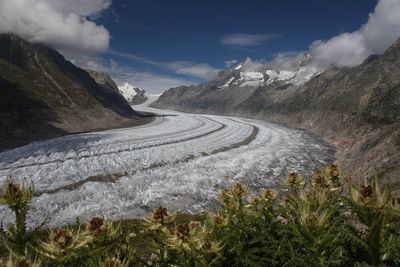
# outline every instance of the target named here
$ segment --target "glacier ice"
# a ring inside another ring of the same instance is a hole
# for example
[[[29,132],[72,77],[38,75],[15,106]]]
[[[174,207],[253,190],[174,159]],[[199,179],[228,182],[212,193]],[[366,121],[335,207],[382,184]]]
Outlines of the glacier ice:
[[[34,198],[28,221],[30,227],[38,226],[45,219],[48,226],[58,226],[75,222],[76,218],[83,220],[95,216],[118,219],[143,216],[159,205],[185,212],[201,212],[217,208],[216,196],[221,189],[237,182],[248,184],[254,192],[268,186],[274,187],[290,171],[297,171],[307,173],[328,163],[334,158],[332,148],[306,132],[263,121],[210,115],[180,113],[175,111],[157,110],[141,105],[134,109],[163,114],[148,124],[133,128],[120,129],[67,136],[34,143],[12,150],[0,153],[0,185],[10,174],[16,179],[34,183],[36,190],[42,193]],[[0,206],[1,219],[7,223],[13,220],[12,214],[6,207]],[[114,174],[115,180],[95,179]]]

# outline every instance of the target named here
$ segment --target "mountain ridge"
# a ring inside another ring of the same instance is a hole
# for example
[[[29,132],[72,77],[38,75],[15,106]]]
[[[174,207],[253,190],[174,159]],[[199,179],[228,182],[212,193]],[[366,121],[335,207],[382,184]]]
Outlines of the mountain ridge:
[[[232,95],[217,94],[212,82],[190,87],[173,88],[165,92],[152,106],[191,112],[213,113],[263,119],[275,122],[284,123],[292,127],[302,128],[321,137],[338,148],[337,155],[338,163],[343,166],[345,172],[359,180],[377,175],[389,184],[400,188],[400,182],[397,178],[400,172],[400,38],[382,55],[368,57],[362,64],[352,68],[340,68],[332,67],[318,74],[302,85],[297,87],[289,86],[285,88],[266,86],[254,88],[232,100]],[[233,88],[229,93],[234,94],[237,89]]]
[[[2,131],[0,138],[0,150],[8,149],[34,141],[66,134],[138,124],[141,119],[139,114],[135,112],[120,94],[96,83],[86,71],[75,66],[54,49],[41,44],[30,43],[14,34],[0,34],[0,91],[1,99],[0,120]]]

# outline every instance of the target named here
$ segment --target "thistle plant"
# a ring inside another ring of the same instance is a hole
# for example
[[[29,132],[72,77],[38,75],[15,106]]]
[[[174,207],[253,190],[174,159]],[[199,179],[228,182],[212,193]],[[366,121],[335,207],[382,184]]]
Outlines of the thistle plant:
[[[9,178],[8,177],[3,188],[3,192],[0,198],[0,204],[8,206],[14,213],[15,217],[15,224],[8,224],[6,232],[3,228],[3,224],[1,227],[0,236],[4,244],[10,251],[19,255],[23,255],[27,247],[27,244],[30,239],[32,235],[27,233],[26,224],[26,217],[32,200],[33,194],[33,187],[28,187],[22,183],[18,183]]]
[[[94,237],[90,233],[80,230],[74,231],[70,229],[66,228],[62,228],[57,230],[51,230],[49,236],[48,240],[39,243],[38,253],[44,257],[48,260],[53,264],[59,266],[64,266],[74,264],[78,265],[79,260],[84,256],[84,249],[88,247],[89,243],[93,241]]]
[[[109,251],[116,247],[117,243],[120,243],[121,239],[123,239],[121,230],[119,225],[116,225],[110,221],[104,220],[103,218],[95,217],[89,221],[86,225],[86,229],[85,234],[92,236],[92,241],[88,244],[90,248],[90,253],[96,254],[98,249],[102,251],[102,252]]]
[[[366,252],[365,260],[368,264],[375,265],[391,262],[395,262],[400,265],[398,253],[393,251],[393,247],[400,248],[399,239],[399,231],[398,227],[400,220],[399,206],[398,201],[392,197],[388,188],[381,188],[376,177],[372,183],[365,182],[359,185],[349,183],[349,196],[348,200],[352,211],[356,217],[356,223],[352,223],[358,232],[358,241]]]
[[[176,216],[176,215],[169,212],[168,212],[166,208],[160,206],[159,208],[155,209],[153,213],[148,217],[144,220],[146,227],[150,230],[157,230],[163,228],[164,228],[175,220]]]
[[[32,199],[33,189],[7,179],[0,202],[7,205],[16,213],[16,222],[5,231],[2,227],[1,240],[8,249],[9,257],[0,259],[0,267],[33,266],[103,266],[107,267],[146,266],[400,266],[400,203],[398,199],[393,198],[388,189],[380,187],[377,180],[360,184],[349,183],[348,192],[343,192],[341,175],[337,166],[331,165],[322,170],[316,172],[309,178],[291,172],[283,183],[285,189],[282,194],[267,188],[256,194],[247,187],[239,183],[222,191],[219,197],[221,208],[209,213],[205,217],[197,215],[195,220],[169,212],[165,207],[158,207],[138,226],[134,223],[128,227],[136,233],[127,235],[124,231],[125,223],[117,224],[102,218],[93,218],[85,223],[79,222],[74,227],[49,230],[47,237],[38,239],[36,244],[31,241],[30,236],[37,233],[27,231],[25,226],[26,214]]]
[[[343,220],[340,210],[340,198],[341,194],[340,179],[336,165],[331,165],[323,171],[318,171],[314,173],[312,180],[305,181],[301,176],[294,173],[290,173],[284,185],[288,188],[289,193],[280,209],[282,215],[288,223],[285,233],[286,237],[281,240],[291,240],[291,242],[284,242],[283,245],[290,251],[289,258],[294,263],[300,259],[304,260],[303,264],[308,265],[328,266],[333,265],[344,264],[346,260],[345,253],[345,249],[341,241],[341,235],[345,232]],[[295,247],[300,245],[302,252]],[[307,254],[306,258],[302,257],[302,254]]]
[[[210,232],[205,225],[197,221],[193,221],[177,224],[175,220],[177,215],[168,212],[164,207],[158,207],[149,217],[145,219],[145,224],[146,228],[150,233],[152,237],[152,245],[154,253],[150,257],[149,265],[157,265],[170,264],[172,266],[206,266],[217,259],[220,248],[218,243],[212,242],[209,238]]]

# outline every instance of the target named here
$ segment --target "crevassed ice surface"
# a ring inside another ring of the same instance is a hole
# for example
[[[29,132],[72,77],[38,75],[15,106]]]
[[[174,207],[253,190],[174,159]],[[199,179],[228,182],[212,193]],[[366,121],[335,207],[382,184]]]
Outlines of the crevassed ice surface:
[[[28,219],[28,226],[33,227],[45,221],[48,226],[53,227],[75,222],[76,218],[83,220],[96,216],[115,219],[141,217],[160,205],[184,212],[196,213],[218,208],[216,199],[219,191],[223,188],[239,182],[249,185],[254,192],[267,187],[276,187],[289,171],[297,171],[306,175],[316,168],[320,168],[333,160],[333,150],[320,140],[303,131],[292,129],[262,121],[220,116],[181,113],[173,111],[156,110],[143,105],[133,107],[137,110],[154,112],[160,115],[152,122],[138,127],[67,136],[30,144],[7,152],[0,153],[0,185],[10,175],[16,179],[34,183],[37,194],[34,198]],[[11,211],[1,205],[0,210],[0,220],[8,223],[14,220]]]

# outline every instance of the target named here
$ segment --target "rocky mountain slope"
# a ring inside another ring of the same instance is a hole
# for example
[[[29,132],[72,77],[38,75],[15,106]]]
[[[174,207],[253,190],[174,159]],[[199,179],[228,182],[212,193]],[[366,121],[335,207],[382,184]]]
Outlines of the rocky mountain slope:
[[[86,69],[86,70],[92,78],[92,79],[96,81],[96,83],[111,91],[112,92],[120,93],[117,85],[112,79],[110,75],[108,73],[97,71]]]
[[[346,173],[357,179],[368,178],[378,176],[398,191],[400,184],[400,39],[382,55],[369,57],[359,66],[352,68],[330,68],[320,74],[316,72],[315,77],[302,85],[295,86],[291,85],[287,86],[283,83],[276,85],[262,85],[255,88],[244,87],[240,94],[237,87],[228,85],[225,90],[219,90],[218,85],[215,80],[198,86],[174,88],[164,93],[153,105],[156,107],[173,108],[181,110],[236,115],[259,118],[277,122],[285,123],[293,127],[300,127],[320,136],[337,147],[337,158]]]
[[[120,94],[104,86],[97,84],[86,71],[75,66],[55,50],[39,44],[32,44],[14,35],[2,34],[0,38],[0,123],[1,130],[0,137],[0,150],[15,147],[36,140],[72,133],[122,126],[139,122],[139,115],[130,106]]]
[[[205,112],[225,114],[230,114],[243,102],[250,97],[260,88],[278,92],[285,92],[304,84],[320,71],[316,68],[310,55],[302,55],[285,66],[281,66],[268,62],[253,62],[249,59],[226,70],[222,70],[215,78],[208,82],[200,85],[178,87],[166,91],[155,104],[156,107],[171,108],[194,112]]]
[[[128,82],[126,82],[119,86],[118,89],[119,91],[124,97],[131,105],[137,105],[142,104],[148,100],[149,98],[149,94],[144,90],[132,85]]]

